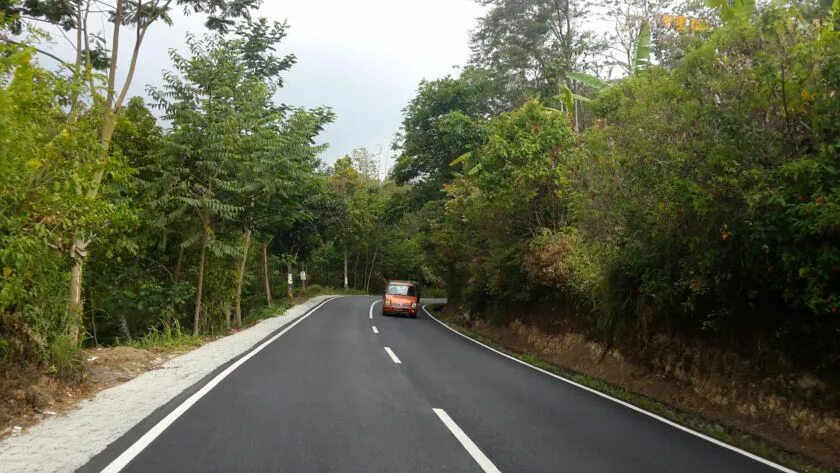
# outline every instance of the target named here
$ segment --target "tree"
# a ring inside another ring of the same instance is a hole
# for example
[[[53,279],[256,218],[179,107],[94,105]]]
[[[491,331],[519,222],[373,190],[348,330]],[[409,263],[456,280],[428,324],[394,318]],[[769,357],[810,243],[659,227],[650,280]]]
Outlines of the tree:
[[[513,105],[504,98],[501,83],[494,81],[486,71],[467,67],[458,78],[447,77],[434,81],[420,83],[417,94],[403,110],[403,119],[400,133],[394,143],[394,150],[400,153],[391,175],[398,184],[414,183],[414,207],[419,209],[426,201],[442,199],[444,195],[441,191],[442,185],[451,180],[453,176],[449,163],[469,150],[472,144],[481,141],[481,125],[487,119]]]
[[[201,41],[191,37],[187,39],[192,57],[184,57],[175,51],[170,53],[179,75],[168,73],[164,74],[165,88],[150,91],[152,96],[165,111],[164,117],[172,123],[172,129],[167,138],[163,157],[175,173],[169,176],[176,191],[172,193],[175,200],[193,213],[198,220],[199,256],[193,331],[199,333],[206,259],[208,248],[218,254],[236,254],[236,248],[216,236],[219,226],[242,213],[244,208],[237,194],[241,192],[243,183],[239,179],[245,161],[249,161],[255,145],[264,150],[262,140],[272,141],[277,136],[265,136],[260,126],[267,120],[265,106],[270,90],[264,83],[248,76],[243,63],[228,42],[217,36]]]
[[[354,167],[350,156],[346,156],[334,162],[330,183],[331,188],[340,198],[343,206],[346,210],[346,215],[341,222],[342,244],[344,256],[343,262],[344,274],[344,287],[349,288],[348,265],[348,254],[354,225],[358,218],[358,211],[355,198],[364,188],[363,180],[358,172]]]
[[[513,87],[532,91],[546,97],[553,96],[559,85],[566,82],[566,72],[595,69],[600,55],[606,47],[604,41],[591,31],[585,29],[583,24],[590,13],[586,4],[575,0],[476,0],[490,9],[481,20],[471,39],[473,53],[471,64],[498,72],[500,78]]]
[[[531,100],[520,108],[492,119],[487,126],[487,138],[458,164],[468,171],[445,187],[448,197],[442,218],[432,225],[429,244],[437,272],[444,275],[450,297],[459,303],[466,303],[478,309],[485,308],[488,301],[522,300],[530,297],[533,284],[525,276],[521,259],[524,247],[541,233],[558,231],[568,224],[567,204],[564,198],[568,185],[562,174],[570,161],[574,137],[565,115]]]
[[[186,13],[207,14],[206,27],[224,33],[233,25],[236,18],[247,18],[252,10],[259,6],[260,0],[137,0],[115,0],[111,5],[91,0],[34,0],[25,2],[6,2],[1,5],[3,15],[12,19],[12,32],[20,32],[27,23],[46,23],[67,32],[74,32],[74,59],[64,59],[46,51],[38,50],[41,54],[57,61],[69,71],[73,83],[79,88],[70,98],[70,113],[67,118],[71,123],[81,115],[84,104],[81,87],[87,87],[87,92],[99,106],[95,109],[100,121],[98,135],[101,149],[99,167],[86,184],[86,198],[95,201],[100,198],[101,184],[108,171],[109,153],[119,110],[123,105],[134,77],[142,45],[150,27],[160,21],[171,24],[170,10],[178,6]],[[77,342],[83,308],[82,293],[82,272],[92,234],[80,228],[74,242],[67,250],[74,263],[71,273],[69,288],[68,319],[72,321],[71,335]],[[127,36],[133,36],[134,43],[123,84],[117,85],[120,48]],[[94,33],[93,26],[104,20],[111,21],[110,41]],[[93,73],[96,68],[107,69],[104,78]],[[18,42],[4,34],[0,40],[12,44]],[[134,26],[133,34],[124,29]]]
[[[0,358],[10,357],[41,361],[52,353],[51,348],[72,337],[73,333],[64,319],[67,299],[56,295],[55,287],[66,287],[65,276],[71,265],[66,256],[77,229],[92,233],[102,230],[119,209],[108,201],[90,201],[84,197],[92,177],[100,170],[99,147],[93,133],[98,125],[97,110],[93,109],[71,121],[65,106],[78,91],[76,84],[62,75],[42,69],[32,60],[37,51],[30,47],[0,43],[0,182],[0,316],[0,329],[4,343],[0,344]],[[120,161],[108,163],[115,175],[125,171]]]

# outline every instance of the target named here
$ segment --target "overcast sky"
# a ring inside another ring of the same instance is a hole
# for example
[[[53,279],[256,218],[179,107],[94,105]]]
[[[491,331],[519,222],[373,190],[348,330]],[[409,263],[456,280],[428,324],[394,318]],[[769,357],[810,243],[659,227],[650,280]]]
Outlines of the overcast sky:
[[[320,137],[331,146],[322,157],[329,163],[363,145],[375,152],[382,149],[384,158],[391,157],[390,145],[401,121],[401,110],[413,96],[419,80],[439,78],[454,72],[453,66],[463,65],[469,57],[468,37],[483,9],[471,0],[266,0],[259,14],[274,20],[289,20],[290,32],[280,49],[283,54],[294,53],[299,61],[285,76],[285,85],[278,98],[284,104],[311,107],[323,105],[332,107],[338,118]],[[175,26],[155,25],[147,37],[132,87],[132,95],[145,95],[146,85],[160,85],[161,70],[172,67],[166,52],[172,47],[182,49],[186,32],[203,34],[202,18],[176,16]]]

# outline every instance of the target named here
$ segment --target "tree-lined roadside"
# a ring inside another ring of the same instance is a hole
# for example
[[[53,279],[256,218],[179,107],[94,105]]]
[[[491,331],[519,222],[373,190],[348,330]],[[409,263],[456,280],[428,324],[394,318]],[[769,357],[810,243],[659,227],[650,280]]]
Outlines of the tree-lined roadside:
[[[327,171],[318,157],[326,146],[316,144],[316,136],[334,117],[328,107],[308,109],[286,106],[277,99],[284,75],[296,58],[276,52],[287,31],[287,24],[254,17],[259,1],[117,1],[107,5],[91,0],[63,2],[7,2],[0,7],[0,263],[2,282],[0,289],[0,393],[4,398],[38,383],[43,374],[71,384],[86,378],[84,346],[152,343],[164,333],[178,343],[223,334],[290,301],[298,291],[287,290],[283,266],[298,267],[299,243],[318,246],[338,224],[344,209],[327,184]],[[153,23],[171,24],[177,12],[204,15],[209,32],[188,36],[188,53],[171,52],[173,70],[163,71],[163,86],[148,91],[148,100],[127,97],[135,68],[144,60],[142,42]],[[65,35],[74,46],[75,60],[63,60],[48,39],[54,35]],[[129,39],[134,47],[124,65],[119,51]],[[107,35],[96,25],[110,21]],[[322,291],[311,286],[306,294]]]
[[[142,343],[164,333],[185,341],[226,334],[299,295],[334,287],[377,292],[388,279],[415,279],[431,291],[446,291],[452,309],[505,329],[520,319],[553,335],[578,334],[608,352],[620,352],[649,369],[728,379],[733,365],[772,393],[742,414],[758,424],[771,415],[805,441],[840,437],[840,81],[840,1],[671,3],[645,0],[613,0],[601,8],[579,0],[478,0],[486,9],[470,39],[472,56],[457,75],[423,81],[403,111],[402,126],[393,144],[394,167],[383,169],[384,153],[359,148],[333,163],[323,163],[318,135],[335,117],[330,109],[285,106],[281,79],[296,57],[278,53],[289,26],[255,17],[260,1],[189,0],[29,1],[0,1],[0,315],[0,395],[42,376],[73,382],[85,377],[83,347]],[[170,53],[173,65],[145,98],[126,97],[150,27],[175,21],[175,10],[205,15],[208,31],[187,36],[187,51]],[[74,46],[74,57],[63,60],[44,38],[62,33]],[[713,397],[725,405],[744,388],[734,383]],[[600,34],[595,17],[615,22],[614,33]],[[683,356],[681,347],[700,347],[711,356]],[[129,38],[133,49],[126,65],[118,62]],[[662,356],[681,361],[658,366]],[[90,25],[111,22],[102,32]]]
[[[331,297],[321,295],[274,313],[274,317],[226,336],[217,338],[205,337],[200,346],[178,347],[152,351],[123,346],[86,349],[91,358],[91,381],[72,390],[73,398],[69,397],[67,387],[55,393],[58,398],[54,405],[44,408],[57,415],[33,414],[20,423],[27,428],[6,437],[7,431],[0,429],[0,459],[4,472],[26,472],[35,470],[56,472],[77,471],[131,430],[139,423],[164,410],[173,399],[206,381],[208,376],[245,354],[274,334],[297,321],[308,312]],[[102,471],[104,464],[97,468],[83,471]]]
[[[249,16],[254,2],[227,8],[228,18],[209,17],[210,33],[187,36],[188,52],[170,51],[173,70],[163,71],[163,86],[148,89],[148,100],[137,97],[113,104],[115,124],[104,155],[98,129],[109,80],[95,68],[111,69],[116,62],[106,61],[55,70],[43,66],[42,33],[23,34],[39,14],[84,37],[87,23],[69,21],[63,7],[54,13],[14,2],[4,12],[2,28],[9,35],[22,34],[20,40],[2,42],[0,103],[3,107],[0,240],[2,273],[0,365],[5,373],[0,391],[6,394],[32,383],[44,373],[72,382],[85,378],[83,347],[142,343],[164,333],[185,341],[224,334],[298,296],[322,293],[328,286],[365,291],[381,286],[387,274],[403,271],[436,280],[415,256],[420,252],[415,235],[401,223],[411,220],[398,201],[408,191],[382,179],[376,156],[361,148],[330,166],[319,159],[327,144],[317,144],[318,134],[335,117],[329,108],[303,109],[279,103],[283,75],[295,62],[294,56],[277,54],[288,26]],[[133,16],[122,27],[136,27],[141,39],[146,23]],[[205,14],[224,7],[223,3],[197,3]],[[169,10],[146,5],[164,18]],[[77,9],[87,9],[89,1],[71,3]]]
[[[579,9],[593,13],[583,2],[492,0],[472,39],[474,57],[458,76],[423,82],[406,109],[398,149],[402,153],[392,173],[398,183],[411,183],[412,204],[426,217],[422,242],[432,266],[444,281],[452,310],[511,334],[516,321],[554,337],[585,337],[606,356],[614,350],[646,369],[690,383],[723,378],[731,382],[702,394],[717,410],[739,405],[748,421],[756,424],[780,422],[778,438],[797,436],[800,443],[823,443],[839,437],[840,369],[840,236],[838,147],[840,4],[827,2],[666,4],[654,2],[615,2],[610,15],[621,38],[605,38],[609,46],[627,53],[611,57],[599,41],[583,39],[592,33]]]

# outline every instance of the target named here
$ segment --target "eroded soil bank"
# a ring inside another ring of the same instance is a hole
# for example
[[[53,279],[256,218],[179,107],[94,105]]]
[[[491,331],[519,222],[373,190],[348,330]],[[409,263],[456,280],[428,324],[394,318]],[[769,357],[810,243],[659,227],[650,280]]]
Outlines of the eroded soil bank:
[[[633,347],[619,343],[607,348],[604,342],[568,326],[546,327],[517,318],[508,322],[493,324],[471,315],[466,311],[448,306],[442,310],[445,318],[513,352],[532,355],[559,368],[602,381],[628,392],[637,394],[697,417],[743,432],[800,456],[805,463],[815,460],[813,471],[840,471],[840,394],[835,386],[808,373],[789,371],[757,376],[756,372],[766,372],[766,367],[756,368],[751,361],[738,354],[659,334]]]
[[[86,360],[85,377],[77,382],[67,382],[33,370],[22,370],[5,374],[0,396],[0,439],[23,430],[47,418],[63,414],[71,409],[80,401],[91,397],[98,392],[118,384],[128,381],[145,372],[158,368],[166,361],[177,354],[158,352],[124,346],[102,348],[94,348],[83,350]]]

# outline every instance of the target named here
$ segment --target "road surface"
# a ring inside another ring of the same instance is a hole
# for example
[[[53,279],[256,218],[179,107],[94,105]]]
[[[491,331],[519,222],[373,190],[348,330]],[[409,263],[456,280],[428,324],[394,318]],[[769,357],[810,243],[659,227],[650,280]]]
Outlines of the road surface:
[[[417,319],[382,317],[377,297],[333,298],[294,324],[273,341],[229,367],[221,381],[212,376],[141,423],[79,471],[172,472],[572,472],[771,472],[780,470],[507,358],[452,332],[423,313]]]

